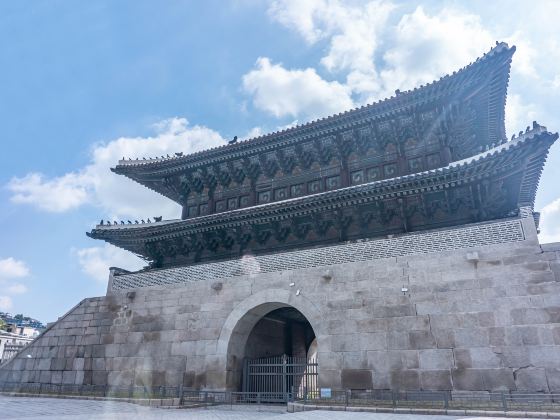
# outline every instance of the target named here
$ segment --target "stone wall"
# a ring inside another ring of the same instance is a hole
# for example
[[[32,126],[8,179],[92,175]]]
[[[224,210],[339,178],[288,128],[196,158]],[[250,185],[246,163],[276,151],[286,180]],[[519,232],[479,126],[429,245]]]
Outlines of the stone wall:
[[[309,320],[317,337],[320,382],[323,386],[357,388],[560,391],[560,246],[538,244],[533,218],[520,219],[524,239],[484,245],[465,244],[446,251],[379,258],[333,265],[244,274],[219,279],[222,287],[216,287],[216,278],[122,291],[114,290],[105,297],[86,299],[0,370],[0,381],[126,385],[179,385],[210,389],[238,388],[245,342],[255,324],[269,311],[292,305]]]

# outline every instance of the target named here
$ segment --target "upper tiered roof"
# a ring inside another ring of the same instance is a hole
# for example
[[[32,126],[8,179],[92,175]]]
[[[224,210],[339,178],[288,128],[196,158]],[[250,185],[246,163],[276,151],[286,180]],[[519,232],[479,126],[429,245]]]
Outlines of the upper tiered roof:
[[[100,224],[87,235],[106,241],[144,257],[155,267],[178,265],[235,257],[247,252],[262,254],[284,249],[305,248],[343,241],[445,227],[516,216],[521,208],[532,207],[540,176],[549,148],[559,135],[535,123],[524,132],[507,141],[504,130],[504,109],[511,58],[515,48],[499,42],[489,53],[461,70],[432,83],[377,103],[276,133],[186,156],[138,161],[120,161],[115,170],[183,204],[183,219],[133,224]]]
[[[242,205],[243,182],[248,179],[259,189],[259,184],[288,182],[294,175],[318,173],[352,160],[352,154],[376,160],[381,164],[394,162],[397,168],[386,177],[418,172],[408,161],[423,159],[422,169],[444,166],[451,161],[471,156],[492,145],[505,141],[504,110],[511,59],[516,48],[499,42],[495,47],[474,62],[454,73],[421,87],[404,92],[398,92],[391,98],[285,130],[187,155],[177,154],[171,157],[132,159],[122,159],[112,171],[126,176],[168,197],[184,206],[192,205],[198,207],[190,217],[229,210],[227,206],[220,207],[217,201],[234,197],[238,200],[237,206],[250,206],[260,203],[257,197],[250,196]],[[339,187],[351,186],[350,175],[341,172]],[[447,153],[436,158],[430,157],[445,148],[449,149]],[[324,156],[324,149],[333,149],[332,156]],[[353,166],[360,166],[360,159],[354,159]],[[206,206],[204,211],[199,209],[200,205]],[[305,191],[303,195],[317,192]]]

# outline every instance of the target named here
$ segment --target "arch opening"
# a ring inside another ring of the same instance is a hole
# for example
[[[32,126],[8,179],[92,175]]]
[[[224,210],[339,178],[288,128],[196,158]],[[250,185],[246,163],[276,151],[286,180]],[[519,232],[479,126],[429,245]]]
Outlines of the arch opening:
[[[315,338],[315,334],[311,325],[302,313],[292,307],[289,306],[273,310],[262,317],[254,326],[249,335],[245,346],[244,357],[250,359],[270,358],[284,356],[302,358],[307,358],[307,354],[311,344]]]
[[[227,368],[227,388],[236,391],[289,392],[308,383],[316,383],[317,369],[317,340],[315,331],[311,323],[301,311],[290,305],[281,303],[265,303],[250,310],[239,320],[232,332],[228,345]]]

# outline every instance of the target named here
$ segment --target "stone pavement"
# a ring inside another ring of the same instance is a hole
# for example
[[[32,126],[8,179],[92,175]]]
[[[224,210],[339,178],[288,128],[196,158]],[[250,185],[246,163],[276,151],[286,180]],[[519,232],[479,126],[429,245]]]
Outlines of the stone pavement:
[[[20,420],[86,420],[168,420],[178,419],[223,420],[258,420],[262,419],[283,420],[455,420],[461,417],[420,415],[363,413],[316,411],[293,413],[286,413],[284,407],[249,407],[241,406],[229,408],[191,409],[163,409],[144,407],[124,402],[46,398],[6,397],[0,395],[0,419]],[[470,417],[469,420],[474,420],[479,418]],[[496,420],[501,418],[492,418]]]

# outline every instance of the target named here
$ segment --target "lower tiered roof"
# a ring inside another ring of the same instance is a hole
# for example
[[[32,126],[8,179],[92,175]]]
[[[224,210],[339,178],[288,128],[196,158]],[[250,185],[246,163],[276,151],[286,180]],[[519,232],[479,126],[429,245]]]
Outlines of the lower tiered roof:
[[[520,207],[533,206],[538,183],[549,148],[559,136],[534,123],[532,128],[510,141],[466,159],[454,162],[441,168],[292,199],[190,219],[128,225],[98,225],[87,236],[106,241],[144,257],[155,267],[171,266],[236,257],[245,253],[264,254],[285,249],[300,249],[354,239],[378,237],[399,233],[437,228],[495,219],[515,215]]]

